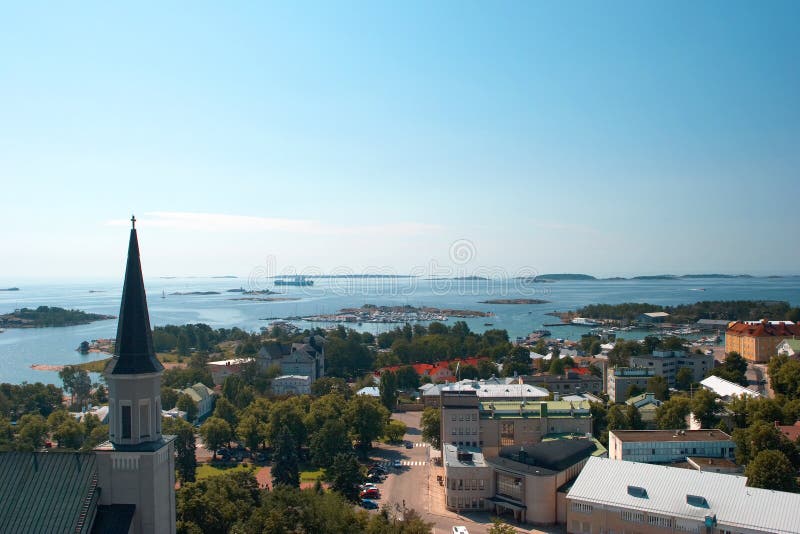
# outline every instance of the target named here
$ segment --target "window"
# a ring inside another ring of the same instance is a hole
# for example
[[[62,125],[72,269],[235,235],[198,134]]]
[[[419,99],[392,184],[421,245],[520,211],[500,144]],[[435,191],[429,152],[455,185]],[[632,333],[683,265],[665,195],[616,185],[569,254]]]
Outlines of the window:
[[[121,406],[121,423],[122,439],[130,439],[132,431],[131,430],[131,405]]]
[[[650,515],[648,518],[649,525],[658,527],[671,529],[673,525],[672,524],[672,518]]]
[[[140,412],[139,417],[139,438],[150,438],[150,420],[149,401],[140,402],[139,409]]]
[[[485,486],[485,481],[482,479],[480,479],[479,482],[479,488],[480,490],[484,490]]]
[[[500,442],[501,446],[512,445],[514,444],[514,425],[513,421],[508,423],[501,423],[501,429]]]
[[[623,521],[640,523],[644,521],[644,514],[640,512],[636,512],[628,510],[620,510],[620,516]]]
[[[522,500],[523,489],[522,478],[511,476],[498,473],[497,478],[497,494],[506,496],[519,501]]]
[[[586,514],[591,514],[593,510],[592,505],[580,502],[572,502],[572,511],[581,513]]]

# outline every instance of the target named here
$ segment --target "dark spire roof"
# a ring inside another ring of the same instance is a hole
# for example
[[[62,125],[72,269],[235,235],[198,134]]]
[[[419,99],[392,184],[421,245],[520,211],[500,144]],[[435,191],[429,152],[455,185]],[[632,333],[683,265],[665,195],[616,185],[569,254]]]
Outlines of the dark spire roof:
[[[131,228],[126,270],[117,333],[115,355],[106,371],[112,374],[132,374],[149,373],[162,371],[163,367],[156,357],[154,351],[145,291],[141,267],[137,234],[135,226]],[[131,222],[136,224],[133,217]]]

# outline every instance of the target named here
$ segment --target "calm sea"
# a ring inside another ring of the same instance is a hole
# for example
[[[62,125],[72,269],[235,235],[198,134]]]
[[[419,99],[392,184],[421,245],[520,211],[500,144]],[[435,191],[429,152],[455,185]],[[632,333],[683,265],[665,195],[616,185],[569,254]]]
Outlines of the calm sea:
[[[246,279],[216,279],[184,278],[147,280],[148,301],[152,325],[204,322],[214,327],[239,327],[253,332],[268,324],[271,318],[336,312],[343,307],[358,307],[364,304],[427,306],[488,311],[495,313],[495,317],[465,319],[472,329],[479,332],[489,328],[505,328],[511,337],[522,336],[555,320],[545,313],[554,310],[563,311],[594,303],[646,302],[667,305],[707,300],[783,300],[800,306],[800,277],[776,278],[625,281],[566,281],[553,283],[524,285],[516,281],[434,281],[418,279],[317,279],[313,287],[273,287],[270,282],[260,281],[258,288],[270,287],[288,297],[300,300],[280,302],[233,300],[243,295],[225,291],[241,287],[249,288],[256,284]],[[75,350],[81,341],[115,336],[116,319],[76,327],[32,329],[9,329],[0,334],[0,382],[38,381],[61,384],[56,372],[32,370],[32,364],[72,364],[104,357],[100,355],[81,355]],[[20,292],[0,292],[0,313],[10,312],[17,308],[44,305],[74,308],[90,312],[118,315],[122,287],[120,281],[112,283],[19,284]],[[550,302],[536,305],[503,305],[478,303],[491,298],[539,298]],[[587,329],[578,327],[551,328],[554,337],[578,339]],[[364,324],[360,329],[378,333],[397,326],[385,324]],[[220,291],[217,295],[171,295],[172,292]],[[303,328],[311,323],[297,322]],[[627,337],[635,337],[636,333],[626,333]]]

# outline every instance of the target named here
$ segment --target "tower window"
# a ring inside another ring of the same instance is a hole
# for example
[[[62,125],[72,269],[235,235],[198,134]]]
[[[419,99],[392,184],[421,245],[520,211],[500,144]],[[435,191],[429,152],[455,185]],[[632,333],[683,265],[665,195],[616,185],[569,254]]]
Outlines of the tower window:
[[[122,439],[131,439],[131,406],[121,406],[121,411]]]

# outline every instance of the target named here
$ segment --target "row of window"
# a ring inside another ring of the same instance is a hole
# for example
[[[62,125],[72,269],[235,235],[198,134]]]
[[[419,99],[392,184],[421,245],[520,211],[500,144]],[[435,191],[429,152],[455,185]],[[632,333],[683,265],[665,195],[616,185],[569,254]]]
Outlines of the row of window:
[[[589,504],[585,503],[577,502],[573,502],[571,507],[573,512],[577,512],[585,514],[591,514],[593,510],[593,506]]]
[[[452,435],[478,435],[478,429],[476,428],[452,427]]]
[[[460,415],[453,414],[451,417],[451,421],[455,422],[456,421],[477,421],[477,413],[472,413],[474,414],[458,414]]]
[[[450,485],[452,490],[456,490],[467,491],[471,490],[476,491],[485,489],[485,480],[481,479],[460,479],[450,478]]]
[[[448,500],[448,507],[455,509],[484,509],[484,499],[480,499],[467,497],[449,497]]]

